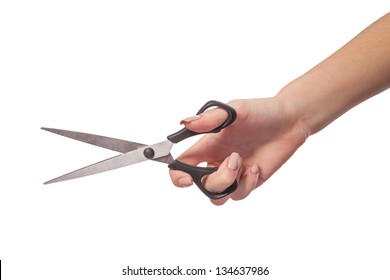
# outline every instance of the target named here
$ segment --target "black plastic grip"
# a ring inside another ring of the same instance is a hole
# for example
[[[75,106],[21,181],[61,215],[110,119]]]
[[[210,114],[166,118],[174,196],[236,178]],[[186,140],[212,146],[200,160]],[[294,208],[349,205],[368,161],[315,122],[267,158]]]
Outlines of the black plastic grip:
[[[203,177],[217,171],[217,168],[213,168],[196,166],[189,165],[184,163],[177,160],[175,160],[167,166],[171,169],[183,171],[191,175],[194,182],[203,193],[208,197],[212,199],[219,199],[224,197],[232,193],[237,189],[238,185],[237,181],[235,180],[232,185],[220,193],[211,192],[206,189],[202,182]]]
[[[204,104],[203,106],[197,113],[197,115],[201,114],[209,108],[212,107],[218,107],[224,109],[228,114],[228,116],[225,122],[218,127],[213,129],[213,130],[206,132],[196,132],[189,130],[186,128],[184,128],[177,132],[172,134],[167,137],[171,142],[176,143],[177,143],[192,136],[207,133],[216,133],[220,131],[228,126],[234,122],[237,116],[236,111],[230,106],[224,103],[218,101],[212,100],[211,100]]]

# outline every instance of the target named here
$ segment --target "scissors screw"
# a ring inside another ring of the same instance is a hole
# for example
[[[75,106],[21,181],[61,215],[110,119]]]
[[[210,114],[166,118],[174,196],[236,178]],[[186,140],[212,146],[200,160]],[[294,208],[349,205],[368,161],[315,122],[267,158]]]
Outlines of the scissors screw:
[[[146,148],[143,153],[144,153],[144,156],[148,159],[153,159],[154,157],[154,150],[151,148]]]

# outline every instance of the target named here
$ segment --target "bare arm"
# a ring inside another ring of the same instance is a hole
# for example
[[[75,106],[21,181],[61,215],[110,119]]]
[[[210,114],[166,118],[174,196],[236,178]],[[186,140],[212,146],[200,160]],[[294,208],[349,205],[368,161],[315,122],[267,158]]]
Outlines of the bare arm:
[[[288,104],[301,121],[309,135],[316,133],[348,110],[369,98],[390,87],[390,12],[363,31],[338,51],[309,71],[283,88],[277,97],[284,103]]]

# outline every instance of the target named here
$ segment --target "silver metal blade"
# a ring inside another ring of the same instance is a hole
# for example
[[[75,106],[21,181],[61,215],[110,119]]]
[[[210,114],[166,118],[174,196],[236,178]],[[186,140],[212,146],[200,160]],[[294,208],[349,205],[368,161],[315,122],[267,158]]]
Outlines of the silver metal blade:
[[[57,134],[66,137],[86,143],[107,149],[122,153],[126,153],[130,151],[134,150],[145,145],[141,143],[133,142],[128,141],[109,137],[92,134],[80,132],[66,130],[51,128],[42,127],[43,130]]]
[[[42,127],[43,130],[66,137],[72,139],[86,143],[103,148],[122,153],[126,153],[137,149],[148,145],[140,143],[114,138],[98,135],[87,133],[65,130],[52,128]],[[172,155],[168,154],[170,155],[153,159],[153,160],[165,163],[173,161]]]
[[[153,159],[154,161],[158,161],[159,162],[168,164],[168,165],[174,161],[174,159],[170,153],[169,155],[158,158]]]
[[[154,153],[154,158],[164,158],[168,163],[169,161],[170,151],[173,145],[171,141],[167,140],[153,145],[143,147],[102,161],[96,163],[82,168],[74,171],[53,179],[44,183],[44,184],[48,184],[68,180],[82,177],[92,175],[127,166],[133,164],[141,162],[147,160],[144,154],[144,150],[148,148],[153,149]]]

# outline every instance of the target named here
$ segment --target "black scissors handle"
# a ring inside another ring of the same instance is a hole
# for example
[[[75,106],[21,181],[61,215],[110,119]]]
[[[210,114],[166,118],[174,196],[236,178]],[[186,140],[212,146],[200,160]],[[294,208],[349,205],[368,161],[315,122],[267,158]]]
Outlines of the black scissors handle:
[[[228,116],[225,122],[223,123],[218,127],[210,131],[206,132],[196,132],[189,130],[186,128],[184,128],[177,132],[172,134],[167,137],[171,142],[176,143],[177,143],[192,136],[207,133],[215,133],[219,132],[234,122],[237,116],[236,111],[230,106],[224,103],[218,101],[212,100],[211,100],[202,106],[202,108],[197,112],[197,116],[198,115],[204,112],[208,109],[212,107],[218,107],[224,109],[228,114]]]
[[[203,193],[207,196],[212,199],[219,199],[224,197],[230,194],[236,190],[238,186],[237,179],[226,189],[222,192],[218,193],[208,191],[203,184],[202,179],[205,176],[217,171],[217,168],[194,166],[186,164],[177,160],[172,161],[168,167],[175,170],[180,170],[190,174],[194,182]],[[224,103],[215,100],[210,100],[197,112],[197,116],[212,107],[218,107],[224,109],[228,114],[226,121],[216,128],[210,131],[198,133],[184,128],[176,133],[172,134],[167,137],[172,143],[177,143],[192,136],[207,133],[216,133],[227,127],[234,122],[237,116],[236,111],[230,106]]]
[[[219,199],[224,197],[232,193],[237,189],[238,185],[237,180],[234,181],[232,185],[231,185],[226,189],[222,192],[219,193],[208,191],[203,184],[202,179],[205,176],[217,171],[217,168],[213,168],[196,166],[189,165],[175,159],[168,167],[175,170],[180,170],[190,174],[194,182],[203,193],[208,197],[212,199]]]

